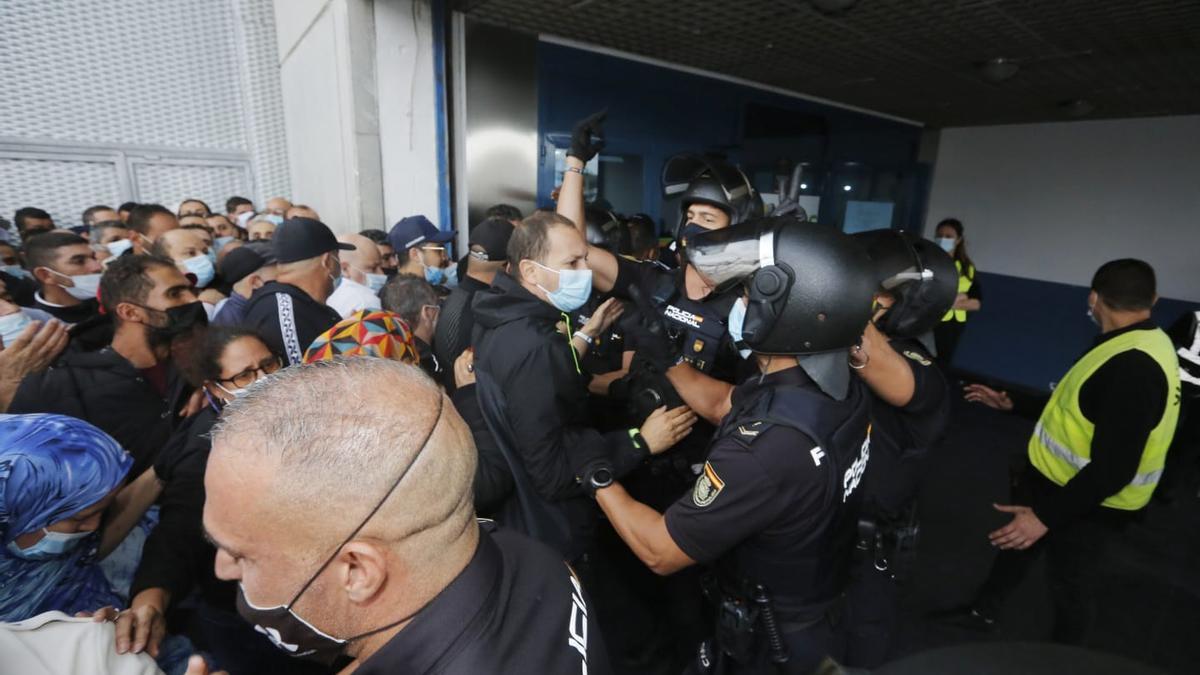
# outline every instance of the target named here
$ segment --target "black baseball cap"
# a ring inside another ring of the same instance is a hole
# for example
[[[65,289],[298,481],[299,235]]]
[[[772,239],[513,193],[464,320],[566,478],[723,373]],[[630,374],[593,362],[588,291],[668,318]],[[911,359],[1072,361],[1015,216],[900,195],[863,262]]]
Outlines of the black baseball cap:
[[[232,250],[223,258],[219,267],[220,276],[227,284],[235,284],[254,272],[271,263],[260,251],[257,247],[251,247],[247,245],[243,245]]]
[[[500,218],[488,218],[472,229],[469,236],[470,256],[481,261],[498,262],[507,260],[507,246],[515,227],[508,221]],[[478,246],[482,251],[474,250]]]
[[[271,239],[273,253],[278,263],[289,263],[310,259],[335,250],[355,250],[355,245],[339,242],[328,226],[317,220],[301,217],[285,220],[278,228]]]

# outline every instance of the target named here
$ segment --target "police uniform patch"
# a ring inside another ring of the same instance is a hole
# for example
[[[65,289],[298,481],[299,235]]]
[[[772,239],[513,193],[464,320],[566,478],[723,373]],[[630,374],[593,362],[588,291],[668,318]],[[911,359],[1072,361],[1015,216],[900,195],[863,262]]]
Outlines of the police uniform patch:
[[[703,351],[705,345],[704,341],[700,340],[701,339],[696,339],[693,344],[693,352],[699,353]]]
[[[697,507],[706,507],[714,501],[724,487],[724,483],[717,474],[709,462],[705,462],[703,471],[696,481],[693,491],[693,501]]]
[[[933,363],[921,354],[914,351],[904,351],[903,355],[923,366],[929,367]]]

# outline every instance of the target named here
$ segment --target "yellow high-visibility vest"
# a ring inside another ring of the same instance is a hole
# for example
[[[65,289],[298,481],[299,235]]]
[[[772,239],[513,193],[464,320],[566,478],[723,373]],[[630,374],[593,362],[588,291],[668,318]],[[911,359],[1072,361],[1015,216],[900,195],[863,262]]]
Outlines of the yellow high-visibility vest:
[[[957,292],[961,294],[967,293],[974,284],[975,268],[972,264],[965,275],[961,261],[956,260],[955,264],[958,271],[958,287]],[[965,323],[967,319],[967,310],[951,308],[944,316],[942,321],[956,321],[961,323]]]
[[[1167,402],[1162,417],[1147,439],[1135,475],[1125,487],[1102,502],[1102,506],[1123,510],[1138,510],[1148,503],[1160,478],[1168,449],[1173,438],[1180,409],[1180,387],[1179,364],[1170,338],[1160,328],[1151,330],[1132,330],[1105,341],[1088,352],[1076,362],[1056,387],[1037,424],[1028,444],[1028,455],[1033,466],[1046,478],[1058,485],[1064,485],[1089,463],[1094,426],[1082,413],[1079,403],[1079,395],[1086,380],[1115,355],[1134,349],[1147,353],[1162,369],[1168,383]]]

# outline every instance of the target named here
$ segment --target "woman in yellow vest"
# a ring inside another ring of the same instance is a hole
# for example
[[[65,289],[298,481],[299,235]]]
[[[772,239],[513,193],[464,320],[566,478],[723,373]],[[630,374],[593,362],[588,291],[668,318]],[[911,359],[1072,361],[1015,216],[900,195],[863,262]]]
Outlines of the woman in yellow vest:
[[[962,224],[958,219],[948,218],[940,221],[935,230],[936,242],[953,257],[958,271],[958,294],[953,306],[944,316],[941,323],[936,327],[934,333],[937,357],[941,363],[949,365],[967,321],[968,312],[980,311],[982,297],[980,285],[976,277],[976,269],[966,250]]]
[[[1030,464],[1014,492],[1014,505],[995,505],[996,510],[1014,515],[1009,524],[990,533],[991,545],[1003,550],[973,605],[947,618],[980,629],[992,628],[1004,597],[1021,581],[1035,555],[1046,550],[1051,594],[1055,610],[1054,639],[1076,644],[1085,637],[1095,616],[1096,581],[1101,575],[1107,544],[1147,505],[1158,483],[1179,416],[1181,378],[1173,342],[1149,317],[1157,297],[1154,270],[1141,260],[1123,259],[1106,263],[1094,274],[1087,312],[1102,333],[1059,382],[1043,406],[1027,449]],[[1003,411],[1020,407],[1006,393],[981,385],[968,385],[966,398]]]

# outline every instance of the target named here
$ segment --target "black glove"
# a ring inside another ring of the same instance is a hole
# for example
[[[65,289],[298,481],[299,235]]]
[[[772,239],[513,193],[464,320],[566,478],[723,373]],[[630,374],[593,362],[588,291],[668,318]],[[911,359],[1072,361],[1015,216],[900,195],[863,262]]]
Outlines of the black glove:
[[[660,308],[655,307],[649,295],[635,285],[631,285],[628,292],[638,309],[636,320],[628,313],[630,320],[625,326],[626,330],[637,333],[637,354],[645,359],[659,371],[664,373],[681,359],[682,353],[678,338],[672,335],[665,321]]]
[[[604,149],[606,143],[603,130],[603,123],[607,115],[606,109],[591,115],[577,123],[573,131],[570,147],[567,153],[567,157],[576,157],[586,164],[597,154]]]
[[[615,479],[612,463],[606,458],[593,460],[576,469],[576,480],[588,496],[595,498],[596,489],[610,486]]]

